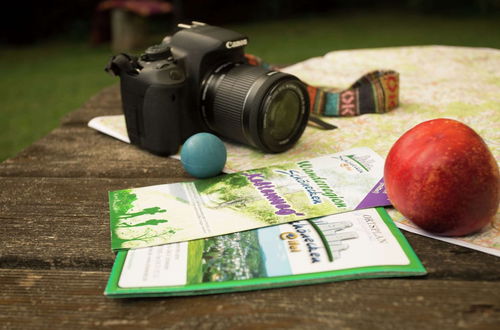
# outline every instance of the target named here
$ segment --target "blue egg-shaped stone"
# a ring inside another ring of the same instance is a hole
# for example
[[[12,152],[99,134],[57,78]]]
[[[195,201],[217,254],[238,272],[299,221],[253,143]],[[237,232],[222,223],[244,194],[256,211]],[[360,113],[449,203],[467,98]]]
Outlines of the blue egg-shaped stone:
[[[208,133],[197,133],[186,140],[182,147],[180,155],[181,157],[181,162],[185,170],[191,175],[197,178],[208,178],[220,174],[226,163],[227,153],[224,143],[215,135]]]

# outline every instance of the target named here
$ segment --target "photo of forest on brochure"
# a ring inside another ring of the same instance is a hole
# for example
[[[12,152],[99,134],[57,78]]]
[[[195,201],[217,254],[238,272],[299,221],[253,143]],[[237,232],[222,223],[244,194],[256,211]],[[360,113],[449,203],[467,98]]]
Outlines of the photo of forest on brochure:
[[[284,223],[351,211],[357,209],[389,205],[383,180],[383,159],[369,148],[356,148],[339,153],[316,158],[223,175],[208,179],[113,191],[109,193],[110,217],[113,250],[131,249],[216,236]]]
[[[191,295],[299,285],[362,278],[424,275],[426,271],[409,245],[383,208],[371,208],[323,217],[299,221],[246,231],[196,240],[118,252],[105,294],[113,297]]]

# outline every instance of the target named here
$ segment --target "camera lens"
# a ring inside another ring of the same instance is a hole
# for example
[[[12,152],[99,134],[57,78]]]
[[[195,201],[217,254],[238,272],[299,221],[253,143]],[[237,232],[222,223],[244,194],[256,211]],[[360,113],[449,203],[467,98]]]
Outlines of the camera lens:
[[[309,100],[306,88],[302,82],[294,76],[280,72],[272,71],[259,67],[247,65],[224,65],[215,70],[205,81],[202,90],[202,112],[207,126],[217,134],[235,141],[253,146],[263,151],[276,153],[288,150],[297,142],[306,127],[309,115]]]

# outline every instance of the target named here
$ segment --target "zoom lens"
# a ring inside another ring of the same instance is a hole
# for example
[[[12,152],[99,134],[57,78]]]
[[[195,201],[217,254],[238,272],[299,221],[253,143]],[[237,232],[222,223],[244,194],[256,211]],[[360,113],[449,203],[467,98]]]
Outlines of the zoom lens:
[[[306,87],[300,80],[291,75],[254,66],[246,65],[227,65],[218,68],[205,80],[202,92],[202,111],[205,121],[209,128],[219,135],[241,143],[253,146],[265,152],[277,153],[290,149],[298,140],[306,127],[309,115],[309,100]]]

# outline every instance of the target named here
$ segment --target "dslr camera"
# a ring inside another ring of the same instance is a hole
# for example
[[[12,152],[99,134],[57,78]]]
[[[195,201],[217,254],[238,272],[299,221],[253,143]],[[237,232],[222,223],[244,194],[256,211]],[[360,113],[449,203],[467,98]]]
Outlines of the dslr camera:
[[[309,115],[309,99],[306,87],[296,76],[247,64],[243,51],[249,39],[237,32],[193,21],[191,25],[179,24],[180,30],[157,45],[151,46],[139,57],[124,54],[114,55],[105,70],[120,77],[122,102],[129,139],[132,143],[155,154],[167,156],[176,153],[183,142],[195,133],[209,132],[232,141],[248,145],[269,153],[283,152],[291,148],[301,136],[307,124]]]

